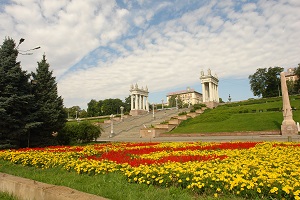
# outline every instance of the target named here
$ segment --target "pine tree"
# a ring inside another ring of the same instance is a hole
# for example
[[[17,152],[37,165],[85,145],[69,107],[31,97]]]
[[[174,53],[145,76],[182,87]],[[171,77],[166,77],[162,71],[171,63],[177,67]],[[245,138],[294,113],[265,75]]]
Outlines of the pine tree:
[[[52,71],[49,71],[49,65],[47,62],[46,57],[44,54],[42,60],[38,62],[38,66],[36,70],[36,73],[32,73],[33,81],[32,79],[33,85],[32,91],[35,97],[35,107],[33,112],[35,117],[36,121],[41,123],[41,126],[35,127],[37,128],[31,131],[31,138],[30,140],[31,146],[44,146],[48,145],[53,144],[55,137],[54,139],[53,133],[58,131],[64,127],[67,117],[67,115],[64,109],[63,104],[63,99],[58,95],[57,90],[57,84],[55,78]]]
[[[20,66],[20,62],[17,62],[18,51],[15,43],[13,39],[6,37],[0,49],[0,149],[5,148],[16,148],[20,146],[20,142],[22,138],[26,137],[27,131],[27,127],[31,120],[30,110],[30,106],[33,98],[30,92],[30,85],[28,81],[29,77],[26,71],[22,71]]]

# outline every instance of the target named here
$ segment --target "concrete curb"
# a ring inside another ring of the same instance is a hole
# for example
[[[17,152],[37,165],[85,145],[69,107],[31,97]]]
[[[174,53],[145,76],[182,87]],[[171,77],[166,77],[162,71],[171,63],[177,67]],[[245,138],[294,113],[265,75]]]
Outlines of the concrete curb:
[[[32,180],[11,175],[3,173],[0,173],[0,191],[7,192],[15,196],[21,200],[72,200],[76,199],[81,200],[108,200],[105,198],[83,192],[63,186],[57,186],[39,182]]]

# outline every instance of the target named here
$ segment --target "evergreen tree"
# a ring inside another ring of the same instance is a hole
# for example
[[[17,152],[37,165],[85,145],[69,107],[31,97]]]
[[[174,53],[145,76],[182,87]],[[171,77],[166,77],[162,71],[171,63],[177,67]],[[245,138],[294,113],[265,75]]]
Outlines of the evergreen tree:
[[[63,99],[58,95],[57,90],[57,84],[53,75],[52,71],[49,71],[49,65],[47,62],[45,54],[42,59],[38,64],[38,68],[36,69],[36,73],[32,73],[33,81],[32,79],[33,85],[32,91],[35,97],[35,107],[33,107],[33,111],[34,117],[36,121],[41,123],[41,125],[34,128],[31,132],[31,136],[30,140],[31,146],[44,146],[53,144],[55,142],[55,138],[53,135],[54,132],[59,132],[64,126],[67,118],[67,114],[63,106]]]
[[[30,85],[28,81],[29,77],[26,71],[22,71],[20,66],[20,62],[17,62],[18,51],[15,43],[13,39],[6,37],[0,49],[0,149],[5,148],[16,148],[20,146],[20,142],[22,138],[26,137],[28,126],[31,122],[30,107],[33,98],[30,92]]]

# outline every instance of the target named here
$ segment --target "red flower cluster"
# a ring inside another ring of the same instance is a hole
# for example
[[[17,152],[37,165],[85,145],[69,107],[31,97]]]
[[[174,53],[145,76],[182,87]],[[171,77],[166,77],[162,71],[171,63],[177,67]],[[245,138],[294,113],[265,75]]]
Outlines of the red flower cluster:
[[[138,155],[149,154],[154,152],[167,151],[203,150],[234,149],[248,149],[254,147],[258,142],[247,142],[243,143],[224,143],[216,144],[205,146],[192,146],[172,148],[173,147],[149,147],[149,145],[155,145],[159,143],[128,143],[125,147],[142,147],[144,146],[149,148],[130,149],[126,149],[122,150],[105,152],[101,155],[86,156],[87,159],[98,160],[108,160],[113,161],[119,164],[126,163],[134,167],[142,164],[146,165],[155,164],[161,164],[167,162],[177,162],[200,161],[206,161],[216,159],[224,159],[228,156],[222,155],[224,156],[210,155],[201,156],[199,155],[195,156],[187,155],[175,156],[173,155],[161,158],[157,160],[140,158],[139,159]]]

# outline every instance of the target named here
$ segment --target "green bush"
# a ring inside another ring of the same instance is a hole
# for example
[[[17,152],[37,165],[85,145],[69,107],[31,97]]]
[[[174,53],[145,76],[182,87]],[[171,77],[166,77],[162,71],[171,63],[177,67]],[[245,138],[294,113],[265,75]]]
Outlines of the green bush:
[[[164,121],[159,124],[168,124],[168,121]]]
[[[97,139],[101,134],[101,128],[92,124],[91,122],[87,121],[80,121],[82,122],[74,123],[66,123],[65,127],[58,133],[57,137],[57,141],[62,145],[66,145],[74,143],[81,143],[90,142]]]
[[[203,108],[201,107],[206,107],[206,105],[204,104],[194,104],[193,107],[193,109],[197,110]]]
[[[180,112],[178,115],[180,116],[185,115],[188,113],[184,111],[185,112]]]

